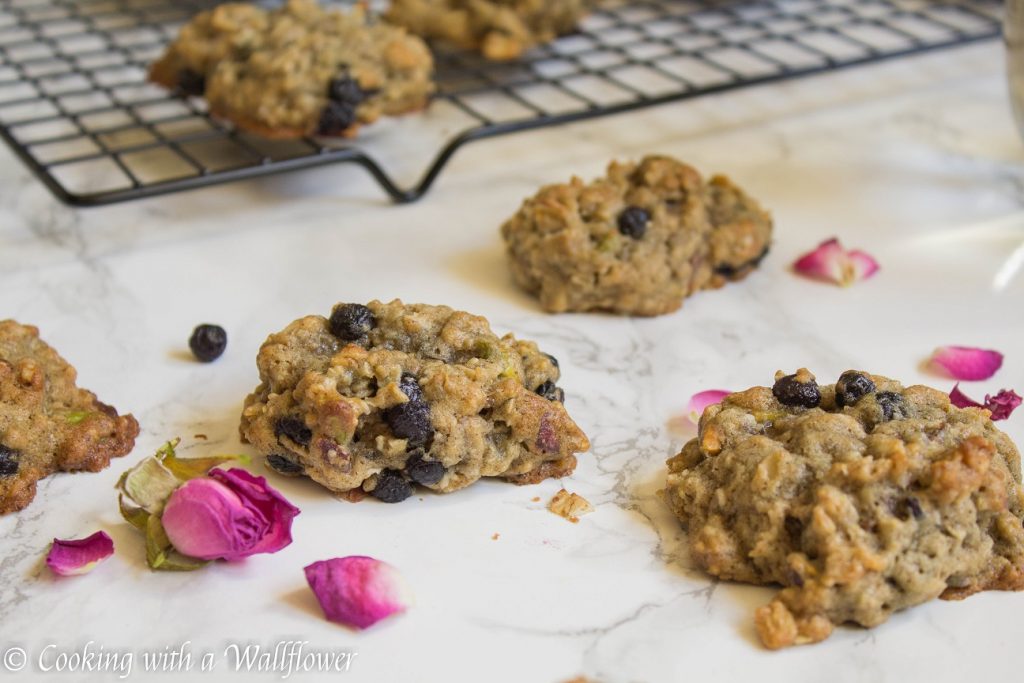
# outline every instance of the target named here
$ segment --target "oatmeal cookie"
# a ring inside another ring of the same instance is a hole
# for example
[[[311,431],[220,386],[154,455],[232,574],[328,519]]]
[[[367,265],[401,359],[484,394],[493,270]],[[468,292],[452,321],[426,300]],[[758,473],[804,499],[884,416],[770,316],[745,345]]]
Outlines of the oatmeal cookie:
[[[567,184],[549,185],[531,198],[501,228],[515,281],[538,298],[547,312],[600,311],[646,316],[668,313],[681,307],[683,299],[697,290],[720,287],[728,281],[742,279],[756,267],[768,252],[773,225],[769,214],[723,175],[706,182],[694,168],[666,156],[647,156],[638,163],[611,163],[605,177],[588,184],[575,177]]]
[[[853,622],[869,628],[884,623],[893,612],[936,598],[959,599],[983,590],[1024,590],[1024,490],[1021,486],[1020,455],[1011,440],[994,426],[986,409],[953,407],[945,393],[923,386],[905,387],[893,380],[856,371],[844,372],[835,385],[818,386],[809,371],[802,369],[794,375],[778,376],[773,388],[757,387],[731,395],[703,412],[698,435],[668,462],[667,501],[688,529],[694,559],[710,573],[723,579],[784,586],[771,603],[758,610],[754,621],[763,644],[772,649],[824,640],[838,623]]]
[[[393,0],[385,18],[394,23],[406,27],[413,33],[429,39],[438,39],[468,50],[480,51],[487,59],[499,61],[516,59],[526,50],[537,45],[549,42],[561,35],[572,32],[586,13],[585,0]]]
[[[76,387],[76,371],[38,336],[38,328],[8,320],[0,322],[0,515],[23,509],[35,498],[37,481],[58,471],[99,471],[107,467],[112,457],[120,457],[131,451],[139,429],[136,420],[130,415],[119,416],[115,409],[98,401],[93,393]]]
[[[228,3],[196,15],[149,70],[149,80],[188,94],[205,96],[211,113],[251,132],[276,139],[310,135],[353,136],[361,124],[371,123],[383,115],[396,115],[424,108],[433,92],[431,53],[422,40],[401,28],[371,20],[359,5],[349,13],[323,9],[311,0],[290,0],[273,12],[246,3]]]
[[[414,483],[441,493],[464,488],[482,477],[499,477],[519,484],[570,474],[577,463],[574,454],[589,449],[589,442],[564,409],[557,362],[531,342],[495,335],[484,318],[442,306],[406,305],[397,300],[389,303],[338,304],[329,318],[315,315],[301,318],[264,342],[257,359],[261,383],[245,402],[240,434],[267,458],[268,466],[282,473],[308,476],[328,489],[354,497],[365,491],[386,502],[398,502],[411,495]]]

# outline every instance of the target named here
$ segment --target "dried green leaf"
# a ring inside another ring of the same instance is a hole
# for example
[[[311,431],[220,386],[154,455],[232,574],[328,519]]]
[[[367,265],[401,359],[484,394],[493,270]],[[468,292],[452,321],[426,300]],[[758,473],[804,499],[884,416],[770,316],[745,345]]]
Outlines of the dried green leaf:
[[[159,515],[171,493],[183,483],[157,459],[150,457],[145,459],[124,474],[119,482],[118,487],[131,503],[153,515]]]
[[[186,556],[175,550],[167,536],[160,519],[157,515],[150,515],[147,522],[146,533],[146,544],[147,562],[151,569],[165,571],[191,571],[207,566],[208,561]]]
[[[204,476],[213,468],[231,461],[236,461],[248,465],[250,458],[246,455],[232,455],[191,458],[179,458],[171,448],[162,458],[163,465],[180,479],[186,480]]]
[[[136,528],[144,533],[147,531],[147,526],[150,515],[147,511],[141,508],[126,504],[123,493],[119,498],[119,506],[122,517]]]

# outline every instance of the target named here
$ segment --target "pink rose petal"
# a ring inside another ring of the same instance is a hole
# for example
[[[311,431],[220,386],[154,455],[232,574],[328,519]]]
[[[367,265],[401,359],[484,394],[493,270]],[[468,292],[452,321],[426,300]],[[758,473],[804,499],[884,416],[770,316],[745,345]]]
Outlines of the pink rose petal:
[[[721,402],[724,398],[733,392],[723,390],[707,390],[697,393],[692,396],[686,408],[686,416],[696,425],[705,409],[710,406]]]
[[[962,408],[971,407],[984,408],[990,411],[992,421],[1006,420],[1018,406],[1019,407],[1024,399],[1012,390],[1001,390],[993,396],[986,395],[983,403],[979,403],[967,397],[960,389],[957,382],[950,394],[950,401],[957,407]]]
[[[210,477],[191,479],[175,490],[169,498],[161,519],[168,538],[176,550],[188,556],[208,560],[216,559],[237,560],[259,553],[274,553],[291,543],[291,522],[300,511],[266,483],[265,479],[239,469],[223,470],[215,469],[210,472]]]
[[[1001,366],[1003,361],[1003,355],[996,351],[972,347],[954,346],[945,346],[936,349],[931,358],[930,363],[953,378],[959,380],[983,380],[992,377]]]
[[[98,531],[85,539],[65,540],[54,539],[46,560],[47,566],[56,574],[63,576],[77,575],[89,572],[100,562],[111,556],[114,551],[114,545],[110,536],[102,531]]]
[[[833,282],[844,287],[873,276],[880,269],[877,261],[865,251],[844,249],[836,237],[822,243],[814,250],[800,257],[794,264],[794,270],[799,274],[816,279]]]
[[[406,610],[411,604],[411,594],[397,570],[386,563],[367,556],[350,556],[311,563],[304,568],[306,578],[326,617],[330,621],[361,629],[366,629],[381,620]]]

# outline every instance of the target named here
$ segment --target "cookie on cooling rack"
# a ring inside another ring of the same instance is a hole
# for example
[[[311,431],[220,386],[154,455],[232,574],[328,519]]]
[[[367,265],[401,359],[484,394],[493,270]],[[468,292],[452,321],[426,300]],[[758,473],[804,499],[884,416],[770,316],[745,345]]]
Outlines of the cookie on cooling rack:
[[[1011,440],[994,426],[986,409],[953,407],[947,394],[924,386],[905,387],[893,380],[859,371],[845,371],[834,385],[818,385],[813,375],[803,369],[792,375],[778,374],[773,387],[756,387],[727,396],[721,403],[707,408],[700,420],[698,435],[668,462],[666,500],[687,528],[693,557],[709,573],[728,580],[784,586],[771,603],[757,610],[755,623],[762,642],[771,649],[826,639],[837,623],[852,622],[869,628],[884,623],[893,612],[936,598],[959,599],[982,590],[1024,590],[1024,490],[1021,486],[1020,455]]]
[[[552,41],[559,36],[573,31],[587,10],[584,0],[393,0],[385,18],[394,23],[406,27],[412,32],[425,38],[446,42],[465,49],[478,51],[488,59],[499,61],[516,59],[526,50],[534,46]]]
[[[404,304],[398,300],[389,303],[337,304],[329,317],[315,315],[302,318],[267,339],[256,357],[261,383],[245,402],[241,423],[241,436],[267,457],[267,465],[283,474],[305,475],[333,491],[357,498],[365,491],[388,503],[400,502],[412,494],[414,484],[442,493],[464,488],[483,477],[495,477],[522,484],[570,474],[576,465],[575,454],[589,449],[589,441],[564,408],[557,361],[531,342],[494,334],[484,318],[442,306]]]
[[[39,338],[37,328],[7,320],[0,322],[0,515],[21,510],[35,498],[37,481],[59,471],[99,471],[107,467],[112,457],[121,457],[132,450],[139,428],[132,415],[119,416],[115,409],[98,401],[95,395],[75,385],[76,371],[58,353]]]
[[[359,5],[349,12],[322,9],[312,0],[290,0],[273,12],[245,3],[228,3],[198,14],[189,22],[149,70],[151,81],[187,94],[204,96],[213,115],[230,121],[242,129],[275,139],[315,135],[351,137],[361,125],[371,123],[383,115],[397,115],[425,108],[434,89],[432,55],[422,40],[401,28],[371,20]]]
[[[543,307],[550,312],[600,311],[649,316],[675,311],[687,296],[699,290],[718,287],[748,275],[768,253],[773,224],[768,213],[723,175],[706,181],[694,168],[666,156],[647,156],[638,163],[611,163],[606,176],[588,184],[576,177],[568,183],[548,186],[531,198],[501,228],[514,277],[520,286],[538,296]]]

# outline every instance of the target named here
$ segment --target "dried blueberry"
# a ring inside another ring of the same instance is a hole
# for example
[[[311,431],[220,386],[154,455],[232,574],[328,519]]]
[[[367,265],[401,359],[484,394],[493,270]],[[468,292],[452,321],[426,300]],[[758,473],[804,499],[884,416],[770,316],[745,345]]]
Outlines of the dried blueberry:
[[[535,389],[535,393],[550,401],[555,401],[564,403],[564,391],[560,388],[556,386],[554,382],[547,380],[540,385]]]
[[[288,458],[284,456],[275,454],[271,454],[266,457],[267,466],[279,473],[286,474],[301,474],[304,470],[302,466]]]
[[[378,474],[376,486],[371,493],[375,497],[385,503],[400,503],[412,494],[412,486],[404,479],[399,471],[390,469],[385,469]]]
[[[620,233],[635,239],[641,239],[645,234],[649,220],[650,222],[650,214],[645,209],[633,206],[629,206],[621,212],[618,218],[618,228]]]
[[[758,266],[768,255],[769,249],[766,247],[759,255],[746,262],[736,265],[724,263],[716,265],[713,270],[717,274],[727,278],[734,278],[740,274]]]
[[[804,526],[801,520],[795,517],[787,515],[784,519],[784,527],[787,534],[793,543],[799,543],[803,533]]]
[[[357,122],[357,107],[365,99],[367,94],[354,79],[344,76],[330,81],[327,91],[328,101],[321,113],[317,131],[321,135],[342,135]]]
[[[423,394],[416,377],[410,373],[402,373],[399,383],[399,387],[401,390],[411,402],[423,402]]]
[[[19,452],[0,444],[0,477],[7,477],[17,475],[19,468]]]
[[[771,391],[778,401],[784,405],[796,407],[813,408],[820,404],[821,396],[817,383],[812,378],[805,382],[801,382],[796,379],[797,375],[787,375],[777,380]]]
[[[428,405],[421,401],[410,401],[387,408],[384,413],[385,420],[395,436],[408,441],[408,447],[413,448],[425,446],[432,437],[434,432],[430,419],[430,410]]]
[[[331,79],[328,85],[328,98],[332,101],[355,106],[365,100],[367,94],[355,79],[347,76]]]
[[[375,317],[368,307],[360,304],[338,304],[332,311],[329,321],[329,328],[332,334],[344,341],[361,341],[376,324]]]
[[[356,112],[353,106],[333,101],[328,101],[321,114],[317,127],[317,135],[336,136],[342,135],[352,127],[356,120]]]
[[[917,498],[913,496],[908,496],[890,505],[894,515],[905,522],[912,516],[916,519],[920,519],[924,516],[924,512]]]
[[[222,355],[226,347],[227,341],[226,331],[220,326],[212,324],[201,324],[195,328],[189,340],[189,346],[193,354],[199,361],[208,363],[214,361]]]
[[[276,437],[286,436],[294,442],[302,446],[308,446],[312,437],[312,431],[306,426],[305,422],[301,417],[291,416],[286,416],[278,419],[275,425],[274,429]]]
[[[884,420],[888,421],[898,417],[902,418],[907,416],[907,408],[903,398],[899,393],[893,392],[880,392],[876,394],[875,398],[882,411]]]
[[[205,79],[204,75],[190,69],[185,69],[179,70],[176,87],[182,94],[190,96],[202,96],[205,91]]]
[[[835,402],[838,407],[852,406],[864,396],[875,391],[876,386],[869,376],[863,373],[850,370],[842,373],[835,386]]]
[[[406,471],[412,480],[421,485],[428,486],[435,484],[443,478],[446,470],[443,464],[439,462],[424,459],[422,451],[412,454],[406,464]]]

